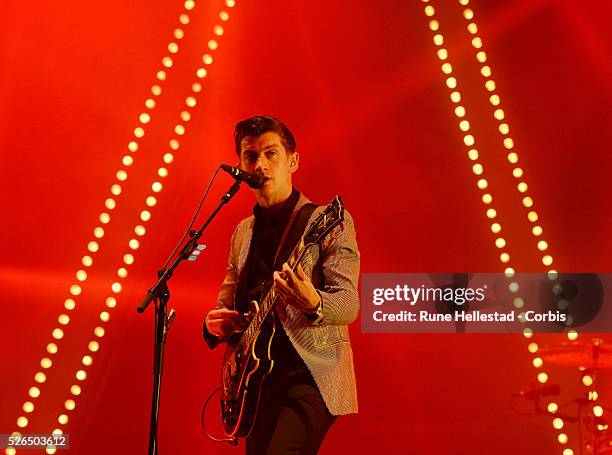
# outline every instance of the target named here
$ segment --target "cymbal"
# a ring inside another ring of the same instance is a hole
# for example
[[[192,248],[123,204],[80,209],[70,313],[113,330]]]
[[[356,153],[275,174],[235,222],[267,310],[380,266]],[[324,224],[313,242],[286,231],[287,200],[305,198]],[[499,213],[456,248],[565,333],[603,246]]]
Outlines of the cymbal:
[[[581,342],[566,342],[561,344],[543,348],[539,351],[539,355],[543,360],[560,365],[576,367],[583,367],[589,369],[612,369],[612,344],[597,342],[592,344]]]

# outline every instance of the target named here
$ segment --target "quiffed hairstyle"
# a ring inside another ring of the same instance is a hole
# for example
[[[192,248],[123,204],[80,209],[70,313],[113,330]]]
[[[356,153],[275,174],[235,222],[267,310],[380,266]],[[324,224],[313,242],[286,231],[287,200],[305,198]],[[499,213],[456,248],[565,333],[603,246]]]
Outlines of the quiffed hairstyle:
[[[296,146],[296,142],[294,136],[286,125],[274,117],[268,116],[254,116],[241,121],[236,124],[234,132],[235,148],[237,155],[240,157],[242,139],[248,136],[257,137],[267,132],[275,132],[280,136],[282,144],[289,153],[294,153]]]

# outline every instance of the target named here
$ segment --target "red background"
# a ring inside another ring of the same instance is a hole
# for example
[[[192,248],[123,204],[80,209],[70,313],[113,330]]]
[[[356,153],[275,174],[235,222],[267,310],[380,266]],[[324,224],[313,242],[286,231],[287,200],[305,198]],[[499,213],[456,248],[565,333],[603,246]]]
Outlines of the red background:
[[[185,227],[212,171],[221,162],[234,162],[231,133],[236,121],[261,113],[278,116],[294,130],[302,160],[294,184],[315,202],[326,203],[338,192],[355,219],[364,272],[503,271],[450,101],[421,1],[336,2],[294,1],[239,2],[231,12],[183,138],[136,256],[83,387],[65,430],[71,437],[71,454],[142,453],[146,451],[152,378],[152,313],[137,315],[136,305]],[[1,184],[3,231],[0,269],[2,313],[0,434],[13,432],[50,336],[98,220],[147,97],[183,8],[181,2],[122,1],[92,2],[23,2],[5,1],[0,44],[0,135],[3,169]],[[609,2],[481,0],[471,2],[525,176],[558,271],[610,271],[610,119]],[[361,413],[338,420],[320,451],[443,453],[562,453],[549,418],[518,416],[509,407],[509,396],[536,377],[523,336],[444,335],[364,335],[356,322],[351,329]],[[47,433],[55,428],[69,389],[127,245],[191,85],[223,3],[213,0],[196,5],[166,80],[115,209],[60,346],[24,433]],[[184,265],[171,282],[177,317],[168,339],[159,432],[160,453],[238,453],[233,449],[208,441],[198,425],[202,403],[217,382],[221,352],[210,352],[201,340],[201,322],[222,279],[230,235],[237,221],[249,214],[254,198],[244,188],[204,235],[209,248],[197,263]],[[436,2],[436,8],[486,170],[514,267],[520,271],[545,271],[506,161],[484,88],[458,2]],[[575,370],[546,366],[552,382],[562,384],[563,402],[581,391]],[[221,175],[204,210],[207,214],[232,180]],[[601,375],[600,397],[609,401],[609,376]],[[570,446],[577,449],[575,430],[569,429]]]

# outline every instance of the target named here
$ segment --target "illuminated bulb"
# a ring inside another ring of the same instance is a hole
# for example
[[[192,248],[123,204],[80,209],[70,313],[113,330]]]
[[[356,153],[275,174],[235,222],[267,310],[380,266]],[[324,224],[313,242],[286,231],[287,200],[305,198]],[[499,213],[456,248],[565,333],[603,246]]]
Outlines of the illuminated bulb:
[[[504,248],[506,245],[506,240],[500,237],[495,240],[495,244],[497,248]]]
[[[88,345],[88,349],[92,352],[97,352],[99,349],[99,343],[96,341],[90,341]]]
[[[444,39],[442,35],[438,34],[437,34],[433,37],[433,41],[436,45],[440,46],[444,43]]]
[[[168,68],[172,67],[173,63],[172,58],[168,56],[165,56],[162,60],[162,65],[167,68]]]
[[[141,123],[145,124],[149,123],[150,119],[150,115],[147,113],[145,112],[140,114],[139,119]],[[131,150],[129,151],[137,151],[135,150],[129,149]],[[135,142],[131,142],[130,144],[134,143],[135,145]],[[137,147],[136,148],[137,150]]]
[[[208,65],[212,64],[213,60],[212,56],[208,54],[204,54],[202,58],[203,63],[207,65]]]
[[[482,165],[477,163],[478,164],[473,165],[472,169],[475,175],[480,175],[483,173],[483,169]]]
[[[523,173],[523,171],[521,168],[517,167],[515,168],[514,168],[512,172],[514,177],[517,178],[518,178],[522,177]]]
[[[134,261],[134,256],[131,254],[125,254],[123,258],[124,262],[129,265],[131,265]]]
[[[514,143],[512,139],[508,137],[503,140],[503,144],[506,149],[511,149],[514,147]]]
[[[488,66],[484,66],[481,68],[481,72],[482,76],[486,77],[490,77],[491,75],[491,68]]]
[[[67,424],[68,420],[68,416],[64,414],[62,414],[58,416],[58,422],[62,425],[63,425]]]
[[[573,329],[572,329],[568,331],[567,336],[569,340],[574,341],[578,338],[578,333]]]
[[[102,337],[105,335],[105,331],[104,328],[100,327],[96,327],[94,330],[94,333],[96,336],[101,338]]]
[[[538,351],[539,348],[537,344],[533,342],[528,345],[528,350],[530,353],[534,353]]]
[[[474,16],[474,14],[472,10],[468,8],[467,8],[463,11],[463,15],[465,19],[469,20],[473,18]]]
[[[458,117],[462,117],[465,116],[465,108],[462,106],[457,106],[454,111],[456,116]]]
[[[537,246],[540,251],[543,251],[547,249],[548,247],[548,245],[546,241],[542,240],[538,242]]]
[[[538,216],[536,212],[535,211],[531,211],[528,213],[528,217],[529,221],[534,222],[535,222],[538,220]],[[541,229],[540,232],[541,234]]]
[[[468,134],[464,136],[464,142],[466,146],[470,146],[474,145],[474,138],[473,136]]]
[[[596,391],[592,390],[594,391],[589,391],[588,394],[589,400],[594,401],[596,401],[598,399],[598,395],[597,391]]]
[[[503,123],[499,125],[499,129],[500,133],[505,135],[509,133],[509,125],[505,123]]]
[[[489,98],[491,104],[495,106],[500,104],[500,99],[498,95],[495,94],[491,96],[490,99]]]
[[[500,256],[500,260],[502,263],[506,263],[510,261],[510,257],[508,253],[502,253]]]
[[[437,51],[437,55],[440,60],[446,60],[448,57],[448,53],[447,49],[443,48],[441,48]]]
[[[63,325],[67,325],[68,324],[70,320],[69,316],[65,314],[61,314],[58,318],[58,322]]]
[[[22,408],[26,413],[30,413],[33,412],[34,408],[34,404],[33,403],[28,401],[24,403]]]
[[[182,29],[178,28],[174,30],[174,36],[175,38],[180,40],[181,39],[184,37],[184,32]]]
[[[150,98],[145,101],[145,106],[150,109],[152,109],[154,108],[156,104],[154,100]],[[134,151],[133,149],[132,151]]]
[[[229,14],[227,12],[223,11],[222,10],[219,14],[220,19],[225,22],[226,21],[229,19]]]
[[[105,207],[109,209],[110,210],[114,209],[116,207],[116,203],[114,199],[110,198],[107,198],[105,201]]]
[[[547,272],[548,279],[552,281],[556,280],[558,277],[558,273],[556,270],[552,269]]]
[[[208,43],[208,48],[211,50],[216,50],[218,47],[218,42],[215,40],[209,40]]]
[[[564,424],[563,420],[562,419],[557,417],[558,418],[553,419],[553,426],[555,429],[559,429],[563,428]]]
[[[472,45],[473,47],[478,49],[482,47],[482,42],[481,38],[477,37],[476,37],[472,39]],[[490,76],[490,67],[489,70],[487,72],[488,74],[481,70],[482,74],[487,77]],[[483,70],[486,68],[489,68],[487,67],[483,67]]]
[[[462,120],[459,124],[460,129],[463,131],[467,131],[470,129],[470,125],[469,121],[465,120]]]
[[[111,193],[116,196],[120,195],[122,190],[120,185],[118,184],[113,184],[111,187]]]
[[[501,230],[501,225],[498,223],[494,223],[491,225],[491,229],[493,233],[499,233]]]
[[[187,96],[189,97],[185,98],[185,104],[190,107],[194,107],[196,104],[196,99],[192,96]]]
[[[54,343],[49,343],[47,346],[47,352],[51,354],[53,354],[57,353],[58,349],[57,345]]]
[[[514,152],[512,152],[507,155],[507,157],[508,161],[513,164],[516,164],[518,161],[518,154]]]
[[[28,393],[30,397],[35,398],[39,397],[40,395],[40,389],[37,387],[34,386],[30,388]]]
[[[87,274],[84,270],[80,270],[76,272],[76,276],[77,280],[81,281],[85,281],[87,278]]]
[[[159,192],[161,191],[163,187],[161,183],[159,182],[154,182],[152,185],[152,190],[155,192]],[[164,155],[164,159],[168,158],[165,156],[168,155],[172,156],[171,154],[168,154]],[[172,159],[168,160],[171,161],[172,161]]]
[[[116,174],[117,179],[121,181],[125,181],[127,178],[127,172],[124,170],[119,170]]]
[[[457,84],[457,80],[453,77],[450,77],[446,79],[446,84],[449,88],[453,89],[456,88]]]
[[[491,194],[486,193],[486,194],[483,195],[482,198],[483,203],[488,204],[489,204],[492,202],[492,198],[493,199]]]
[[[487,188],[488,184],[487,180],[485,179],[479,179],[477,183],[478,188],[483,189]]]
[[[63,331],[59,328],[55,328],[52,332],[52,337],[58,340],[62,339],[64,335]]]
[[[131,239],[129,242],[129,247],[134,250],[139,248],[139,241],[136,239]]]
[[[182,112],[181,110],[180,116],[183,121],[187,122],[191,119],[191,115],[188,111],[184,110]]]
[[[532,329],[527,327],[527,328],[524,329],[523,332],[524,337],[528,339],[533,337],[533,331]]]
[[[542,235],[543,230],[542,229],[540,226],[537,225],[532,228],[532,232],[534,236],[538,236]]]
[[[128,274],[127,270],[124,268],[119,268],[117,272],[117,275],[121,278],[126,278]]]
[[[64,307],[68,310],[73,310],[76,306],[76,304],[74,300],[72,299],[66,299],[64,303]]]
[[[566,448],[562,453],[562,455],[574,455],[574,453],[572,449],[568,448]]]
[[[426,6],[424,10],[425,14],[426,15],[431,17],[432,16],[435,14],[435,10],[432,6],[428,5],[429,6]]]
[[[553,263],[553,259],[552,256],[548,255],[547,255],[542,258],[542,263],[547,266],[549,266]]]
[[[603,415],[603,408],[600,406],[598,405],[593,407],[593,414],[597,417],[602,417]]]
[[[116,306],[116,302],[117,303],[115,298],[111,296],[112,297],[108,297],[105,302],[107,307],[112,308],[113,308]]]
[[[49,368],[52,366],[52,362],[51,359],[44,357],[46,358],[41,359],[41,361],[40,363],[42,368],[48,369]]]
[[[568,436],[564,433],[560,433],[558,436],[558,442],[561,444],[566,444],[568,441]]]
[[[213,30],[214,30],[215,35],[220,36],[222,36],[224,32],[224,30],[222,26],[218,25],[216,25]]]
[[[134,160],[132,157],[132,156],[127,155],[123,157],[122,160],[123,165],[128,166],[132,165],[134,161]]]
[[[481,63],[482,63],[486,62],[487,58],[487,56],[485,52],[483,51],[479,51],[476,55],[476,59]]]
[[[42,384],[43,383],[46,381],[46,376],[43,372],[39,372],[35,374],[34,379],[37,382]]]
[[[141,220],[145,222],[149,221],[151,218],[151,214],[149,211],[145,210],[142,210],[140,216]]]
[[[79,285],[73,284],[75,285],[71,285],[70,289],[70,293],[75,296],[80,294],[81,292],[81,288]]]
[[[180,147],[180,145],[179,141],[175,139],[171,139],[169,142],[169,145],[171,149],[176,150]]]
[[[479,156],[478,151],[475,149],[470,149],[468,152],[468,157],[472,160],[477,160]]]
[[[139,236],[143,236],[146,232],[146,231],[145,227],[141,225],[137,225],[134,229],[135,233]],[[148,201],[147,203],[149,206],[150,201]],[[148,197],[147,199],[149,199]],[[154,197],[153,199],[155,199]]]
[[[452,71],[452,65],[449,63],[443,63],[441,67],[442,71],[446,74],[450,74]]]
[[[75,396],[77,396],[81,394],[81,387],[75,384],[73,385],[72,385],[70,389],[70,393]]]
[[[117,293],[121,292],[122,288],[122,285],[118,282],[113,282],[111,286],[111,290],[115,293]]]
[[[26,417],[22,416],[17,419],[17,425],[21,428],[23,428],[27,426],[28,424],[28,420]]]
[[[509,278],[513,277],[515,273],[514,269],[511,267],[507,267],[504,272],[506,277]]]
[[[206,69],[204,68],[199,68],[196,72],[196,74],[198,78],[202,78],[206,77],[207,73]]]
[[[546,383],[548,379],[548,375],[544,372],[542,372],[538,374],[537,378],[540,383]]]
[[[162,167],[160,167],[157,172],[159,176],[163,178],[167,177],[168,173],[168,170],[166,168]]]
[[[456,103],[460,102],[461,98],[461,96],[459,92],[457,91],[453,91],[452,93],[451,91],[450,97],[452,102]]]
[[[75,377],[80,381],[82,381],[86,379],[87,375],[85,371],[83,370],[78,370],[76,373]]]
[[[69,399],[65,401],[64,406],[67,410],[74,410],[76,406],[75,400]]]
[[[533,359],[533,366],[536,368],[540,368],[543,364],[543,360],[539,357],[537,357]],[[553,412],[555,411],[551,411],[549,412]]]
[[[516,297],[513,302],[514,306],[517,308],[521,308],[524,306],[524,302],[523,298],[519,297]]]
[[[584,375],[582,378],[582,382],[584,386],[589,387],[593,384],[593,377],[589,375]]]
[[[151,88],[151,92],[154,96],[158,96],[160,95],[162,91],[160,86],[158,85],[153,85]]]
[[[185,129],[183,125],[179,124],[177,124],[174,129],[175,133],[178,135],[184,135],[185,131]]]
[[[138,138],[142,138],[143,137],[145,133],[144,129],[140,127],[136,127],[134,130],[134,136]]]
[[[526,192],[528,188],[528,185],[524,182],[520,182],[517,186],[518,191],[522,193]]]
[[[189,21],[189,16],[186,14],[181,14],[179,17],[179,22],[184,25],[185,25],[189,24],[190,20]]]
[[[495,218],[496,216],[496,210],[492,208],[491,208],[486,211],[486,216],[491,219]]]
[[[82,360],[83,365],[88,366],[90,366],[93,362],[93,360],[91,356],[87,355],[83,357]]]
[[[495,82],[493,80],[489,80],[485,82],[485,88],[489,91],[491,92],[495,90],[496,86]]]
[[[195,7],[195,3],[194,0],[186,0],[184,3],[184,5],[185,9],[190,10],[194,8]]]
[[[174,54],[178,52],[179,48],[178,44],[174,42],[172,42],[168,44],[168,50],[169,52]]]

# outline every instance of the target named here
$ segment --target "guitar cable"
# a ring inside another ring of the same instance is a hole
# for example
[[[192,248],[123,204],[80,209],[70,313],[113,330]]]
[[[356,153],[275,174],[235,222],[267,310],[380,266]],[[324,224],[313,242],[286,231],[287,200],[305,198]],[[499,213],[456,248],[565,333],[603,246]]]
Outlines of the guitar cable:
[[[232,445],[236,446],[238,442],[237,438],[217,438],[208,433],[205,426],[205,412],[208,405],[211,399],[214,395],[220,391],[220,386],[219,388],[214,389],[208,397],[205,402],[202,410],[201,417],[201,423],[202,429],[210,439],[216,442],[227,442]]]

